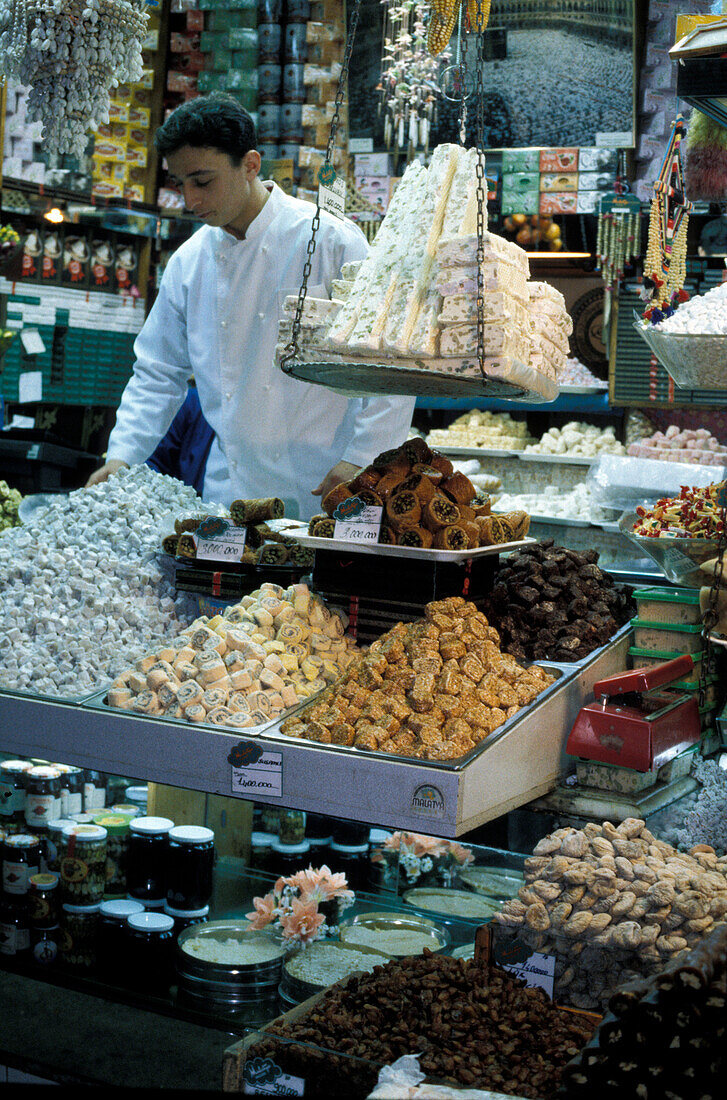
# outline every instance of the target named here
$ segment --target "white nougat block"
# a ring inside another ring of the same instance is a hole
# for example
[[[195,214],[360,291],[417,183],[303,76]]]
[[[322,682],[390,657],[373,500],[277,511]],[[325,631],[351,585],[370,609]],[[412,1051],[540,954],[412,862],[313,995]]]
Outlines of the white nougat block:
[[[526,330],[530,329],[531,319],[528,309],[519,298],[501,290],[485,290],[483,297],[483,314],[486,323],[501,323],[515,322]],[[476,323],[478,316],[478,302],[476,292],[472,294],[462,294],[443,296],[439,320],[441,324],[464,323]]]
[[[515,328],[506,328],[500,325],[484,325],[484,342],[486,355],[517,358],[527,363],[531,350],[531,341],[530,336]],[[478,329],[476,325],[462,324],[443,327],[440,334],[440,354],[444,357],[462,357],[476,355],[478,343]]]
[[[527,255],[524,250],[512,242],[486,230],[483,238],[484,262],[502,259],[516,267],[528,278],[530,273]],[[476,263],[478,246],[477,233],[454,238],[447,241],[442,240],[437,252],[437,258],[442,266],[463,266]]]
[[[425,296],[416,319],[409,341],[408,349],[410,354],[425,357],[436,357],[439,353],[439,337],[440,329],[438,317],[441,307],[441,297],[436,289],[432,286]]]
[[[477,149],[468,149],[459,162],[450,190],[441,235],[441,243],[459,237],[477,233]],[[487,183],[483,180],[484,194],[483,213],[484,227],[487,228]],[[485,154],[479,153],[483,171],[485,167]]]
[[[329,323],[336,317],[343,304],[342,300],[332,299],[321,299],[305,296],[301,320],[307,325],[317,325]],[[283,312],[286,317],[294,317],[297,311],[298,295],[290,295],[285,298]]]

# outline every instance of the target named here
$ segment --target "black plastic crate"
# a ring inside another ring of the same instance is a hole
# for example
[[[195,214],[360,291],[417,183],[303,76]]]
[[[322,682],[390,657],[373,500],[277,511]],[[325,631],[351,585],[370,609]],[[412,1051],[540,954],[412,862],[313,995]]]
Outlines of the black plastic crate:
[[[4,432],[0,439],[0,477],[24,495],[42,492],[63,492],[81,487],[98,464],[98,458],[94,455],[33,438],[7,438]]]
[[[491,592],[500,556],[496,554],[464,559],[460,562],[448,562],[401,557],[317,549],[313,574],[313,587],[318,591],[344,596],[373,597],[385,603],[422,605],[427,602],[452,596],[461,596],[475,601]]]

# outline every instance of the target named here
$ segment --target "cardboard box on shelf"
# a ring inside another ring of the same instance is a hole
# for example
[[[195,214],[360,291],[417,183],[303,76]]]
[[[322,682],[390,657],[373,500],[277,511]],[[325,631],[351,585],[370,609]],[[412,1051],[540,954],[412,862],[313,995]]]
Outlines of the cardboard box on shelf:
[[[551,214],[577,213],[577,192],[572,192],[541,192],[539,211],[542,214],[553,215]]]
[[[531,190],[523,192],[517,191],[509,191],[507,192],[503,190],[501,201],[501,212],[505,215],[519,213],[532,215],[539,213],[540,201],[540,192],[536,190]]]
[[[127,147],[126,156],[126,162],[128,166],[143,167],[147,166],[148,155],[148,151],[145,145],[140,145],[130,142]]]
[[[345,41],[345,30],[343,22],[335,21],[325,23],[309,20],[306,25],[306,41],[310,44],[321,42],[334,42],[338,43]]]
[[[151,113],[149,108],[141,107],[132,104],[129,106],[128,119],[128,124],[142,129],[149,129],[151,124]]]
[[[109,104],[109,121],[112,121],[124,123],[128,121],[128,102],[123,102],[116,98],[112,98]],[[118,94],[118,88],[114,91]]]
[[[599,203],[603,193],[598,191],[579,190],[577,194],[577,213],[597,213],[599,209]]]
[[[559,173],[542,173],[540,177],[540,188],[541,192],[557,192],[574,191],[578,190],[578,172],[569,173],[561,172]]]
[[[167,73],[167,90],[171,92],[196,92],[198,88],[197,75],[192,73],[187,73],[176,70],[169,70]],[[204,75],[208,77],[213,74],[205,73]]]
[[[608,191],[613,189],[614,181],[614,177],[612,173],[608,172],[597,172],[579,172],[578,177],[578,189],[585,191],[597,190],[600,191]]]
[[[538,173],[540,160],[539,150],[534,148],[504,149],[502,156],[502,174],[527,173]]]
[[[123,143],[127,137],[127,123],[111,120],[106,124],[100,124],[96,132],[96,141],[103,139]]]
[[[551,173],[574,172],[578,169],[579,152],[577,148],[553,148],[549,149],[540,149],[539,166],[541,172]]]
[[[106,160],[125,162],[126,158],[126,140],[102,138],[94,143],[93,161]]]
[[[390,158],[388,153],[367,153],[365,154],[354,154],[354,176],[363,178],[378,177],[389,179],[391,170],[390,163]]]
[[[120,181],[98,179],[94,179],[92,183],[92,194],[104,198],[123,198],[124,190],[124,183]]]

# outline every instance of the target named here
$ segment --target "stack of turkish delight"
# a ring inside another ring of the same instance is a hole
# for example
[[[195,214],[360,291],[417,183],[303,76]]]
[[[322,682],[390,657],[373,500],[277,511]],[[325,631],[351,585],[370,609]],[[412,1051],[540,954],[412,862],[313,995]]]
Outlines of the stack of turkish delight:
[[[567,312],[563,295],[548,283],[542,282],[530,282],[528,286],[529,300],[529,311],[533,327],[533,338],[530,365],[547,376],[554,379],[564,373],[569,352],[568,338],[573,331],[571,318]]]

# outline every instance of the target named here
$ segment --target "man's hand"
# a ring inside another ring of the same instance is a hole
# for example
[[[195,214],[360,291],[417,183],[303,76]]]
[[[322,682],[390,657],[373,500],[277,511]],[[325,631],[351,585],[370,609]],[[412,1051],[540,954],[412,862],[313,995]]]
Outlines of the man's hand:
[[[121,460],[110,460],[93,473],[91,475],[87,481],[85,487],[89,487],[95,484],[101,483],[105,481],[112,475],[122,468],[128,468],[129,464]]]
[[[322,499],[337,485],[342,482],[351,480],[359,471],[361,467],[345,461],[340,461],[328,472],[321,483],[316,489],[312,490],[312,495],[320,496]]]

